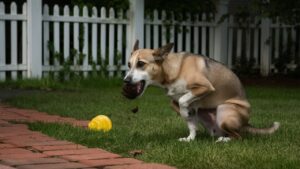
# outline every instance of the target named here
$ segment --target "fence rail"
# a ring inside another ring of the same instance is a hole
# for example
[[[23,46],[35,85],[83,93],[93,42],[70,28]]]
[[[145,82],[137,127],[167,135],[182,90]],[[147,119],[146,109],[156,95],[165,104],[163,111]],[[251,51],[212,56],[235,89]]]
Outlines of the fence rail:
[[[80,8],[76,6],[71,8],[68,6],[60,7],[56,5],[50,8],[47,4],[42,7],[40,0],[28,0],[28,3],[24,3],[21,12],[17,13],[17,5],[14,1],[7,7],[0,1],[0,80],[24,78],[40,74],[46,76],[51,72],[59,72],[68,62],[70,70],[82,72],[86,76],[90,71],[102,69],[106,67],[110,76],[118,75],[117,70],[125,71],[127,63],[131,50],[131,45],[135,40],[133,35],[136,28],[143,33],[138,36],[143,36],[142,40],[144,48],[156,48],[169,42],[175,42],[174,52],[185,51],[205,55],[220,61],[234,69],[239,67],[260,69],[262,74],[266,75],[270,72],[282,71],[277,64],[284,61],[288,69],[292,70],[296,68],[300,60],[300,30],[293,25],[284,25],[277,20],[265,19],[260,21],[256,19],[246,27],[237,24],[236,19],[231,16],[220,25],[217,19],[226,12],[226,4],[220,7],[221,13],[214,14],[185,14],[185,20],[177,20],[172,13],[170,19],[166,20],[166,11],[159,11],[155,10],[150,14],[146,15],[142,25],[133,25],[131,21],[133,12],[120,10],[116,12],[113,8],[107,9],[103,7],[99,9],[95,7],[89,10],[87,6]],[[36,6],[40,6],[41,13],[35,13]],[[40,25],[41,31],[35,31],[36,24]],[[39,15],[40,21],[32,18]]]

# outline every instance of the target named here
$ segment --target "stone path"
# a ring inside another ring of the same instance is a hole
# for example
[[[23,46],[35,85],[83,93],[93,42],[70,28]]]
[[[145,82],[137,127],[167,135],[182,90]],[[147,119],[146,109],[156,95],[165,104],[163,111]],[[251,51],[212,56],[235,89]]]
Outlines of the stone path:
[[[54,115],[50,115],[40,112],[34,110],[20,109],[1,104],[0,105],[0,169],[11,169],[15,168],[22,169],[72,169],[79,168],[90,169],[94,168],[109,169],[174,169],[174,168],[166,165],[151,163],[145,163],[142,161],[132,158],[125,158],[113,153],[97,148],[88,148],[84,146],[67,141],[57,140],[39,132],[29,130],[25,124],[12,123],[15,121],[20,122],[34,122],[38,121],[52,123],[67,123],[75,126],[86,127],[89,121],[83,121],[72,118],[67,118]]]

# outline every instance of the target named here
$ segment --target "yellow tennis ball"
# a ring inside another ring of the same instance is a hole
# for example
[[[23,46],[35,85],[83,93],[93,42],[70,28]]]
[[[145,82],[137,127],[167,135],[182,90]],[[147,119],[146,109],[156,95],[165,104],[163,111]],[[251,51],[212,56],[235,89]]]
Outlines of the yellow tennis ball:
[[[106,117],[108,116],[103,115],[99,115],[95,117],[89,122],[88,127],[91,130],[98,131],[102,131],[106,132],[110,130],[111,130],[112,126],[112,122],[111,122],[110,118]]]

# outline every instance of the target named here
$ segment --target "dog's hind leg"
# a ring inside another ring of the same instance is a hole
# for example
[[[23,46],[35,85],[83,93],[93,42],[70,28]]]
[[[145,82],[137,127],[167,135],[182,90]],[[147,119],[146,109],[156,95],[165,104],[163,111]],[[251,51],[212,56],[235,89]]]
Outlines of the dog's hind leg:
[[[247,109],[243,108],[240,107],[240,106],[232,104],[223,104],[218,106],[217,111],[216,121],[218,126],[224,133],[224,135],[220,137],[217,141],[218,142],[226,142],[230,140],[231,138],[235,138],[237,139],[241,138],[239,131],[247,120],[243,115]]]

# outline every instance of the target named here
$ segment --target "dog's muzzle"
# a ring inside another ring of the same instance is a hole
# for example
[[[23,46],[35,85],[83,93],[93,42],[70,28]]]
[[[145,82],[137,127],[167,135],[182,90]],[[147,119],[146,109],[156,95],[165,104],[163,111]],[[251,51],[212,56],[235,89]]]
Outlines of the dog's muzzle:
[[[129,81],[124,80],[123,89],[122,93],[126,98],[130,99],[134,99],[136,98],[143,93],[145,86],[145,81],[143,80],[136,83],[132,83]]]

